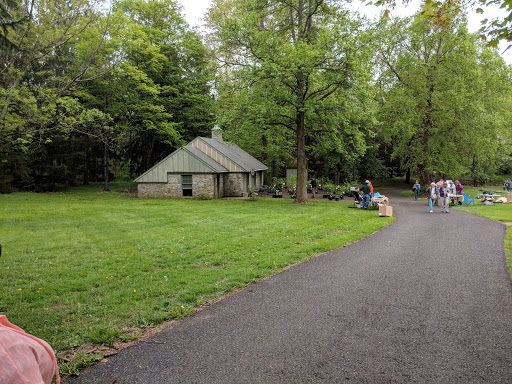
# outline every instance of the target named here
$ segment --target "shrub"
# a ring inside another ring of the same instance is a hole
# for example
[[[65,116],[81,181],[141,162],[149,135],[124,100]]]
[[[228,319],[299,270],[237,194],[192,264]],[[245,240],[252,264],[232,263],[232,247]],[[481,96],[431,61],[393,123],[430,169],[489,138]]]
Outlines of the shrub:
[[[485,174],[481,172],[475,171],[472,175],[473,182],[475,186],[481,186],[487,184],[489,181],[489,177]]]
[[[211,194],[206,191],[202,190],[204,191],[200,191],[195,198],[195,199],[200,200],[211,200],[213,199],[211,195]]]

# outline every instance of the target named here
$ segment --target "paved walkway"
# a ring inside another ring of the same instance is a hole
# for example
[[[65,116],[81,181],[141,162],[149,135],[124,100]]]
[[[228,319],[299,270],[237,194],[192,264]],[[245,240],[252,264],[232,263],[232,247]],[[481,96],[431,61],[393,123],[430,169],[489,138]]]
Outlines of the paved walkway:
[[[168,383],[427,383],[512,383],[512,291],[503,248],[505,225],[457,211],[428,213],[427,203],[393,195],[390,200],[397,219],[394,224],[355,244],[324,254],[278,274],[220,302],[178,323],[150,340],[124,350],[87,372],[65,382],[71,384],[86,383],[145,384]]]

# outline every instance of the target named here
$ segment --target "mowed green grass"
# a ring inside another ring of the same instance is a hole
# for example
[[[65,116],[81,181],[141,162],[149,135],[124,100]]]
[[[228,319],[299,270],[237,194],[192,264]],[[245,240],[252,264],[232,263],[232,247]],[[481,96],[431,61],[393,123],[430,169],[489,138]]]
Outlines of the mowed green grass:
[[[259,198],[255,203],[243,200],[139,199],[117,192],[98,192],[100,186],[55,194],[18,193],[0,196],[0,242],[4,250],[0,262],[0,311],[5,313],[10,321],[35,335],[48,341],[56,351],[72,348],[88,342],[109,343],[123,339],[128,331],[179,318],[191,313],[197,306],[217,300],[224,295],[275,273],[290,265],[363,238],[391,223],[395,219],[379,217],[378,212],[349,209],[353,204],[348,202],[314,201],[307,205],[292,204],[292,199]]]

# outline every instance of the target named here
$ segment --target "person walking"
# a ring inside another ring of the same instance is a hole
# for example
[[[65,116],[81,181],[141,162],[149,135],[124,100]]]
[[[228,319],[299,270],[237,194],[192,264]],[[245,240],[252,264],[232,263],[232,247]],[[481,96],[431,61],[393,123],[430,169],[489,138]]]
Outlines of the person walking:
[[[315,178],[316,177],[312,177],[311,181],[312,193],[312,198],[315,198],[317,185]]]
[[[427,190],[427,194],[429,201],[430,214],[431,213],[433,213],[433,209],[436,199],[437,201],[437,197],[438,191],[436,185],[433,181],[430,186]]]
[[[449,190],[448,186],[446,182],[444,182],[442,186],[439,190],[440,201],[441,205],[441,213],[445,212],[449,214]]]
[[[362,186],[361,190],[363,193],[363,201],[361,207],[362,208],[368,209],[368,207],[370,200],[371,189],[369,184],[370,184],[369,180],[366,180],[364,185]]]
[[[417,179],[414,185],[415,200],[418,200],[420,188],[420,185],[418,180]]]

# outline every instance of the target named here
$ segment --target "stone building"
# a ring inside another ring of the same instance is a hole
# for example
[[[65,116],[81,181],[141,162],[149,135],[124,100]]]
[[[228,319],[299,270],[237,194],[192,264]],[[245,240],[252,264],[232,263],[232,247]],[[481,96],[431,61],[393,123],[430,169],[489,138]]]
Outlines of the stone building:
[[[188,144],[177,150],[134,180],[138,185],[138,197],[167,197],[171,198],[194,197],[204,194],[212,198],[247,196],[250,187],[257,189],[263,186],[265,173],[268,168],[235,144],[223,141],[221,129],[216,125],[212,130],[212,138],[198,137]]]

